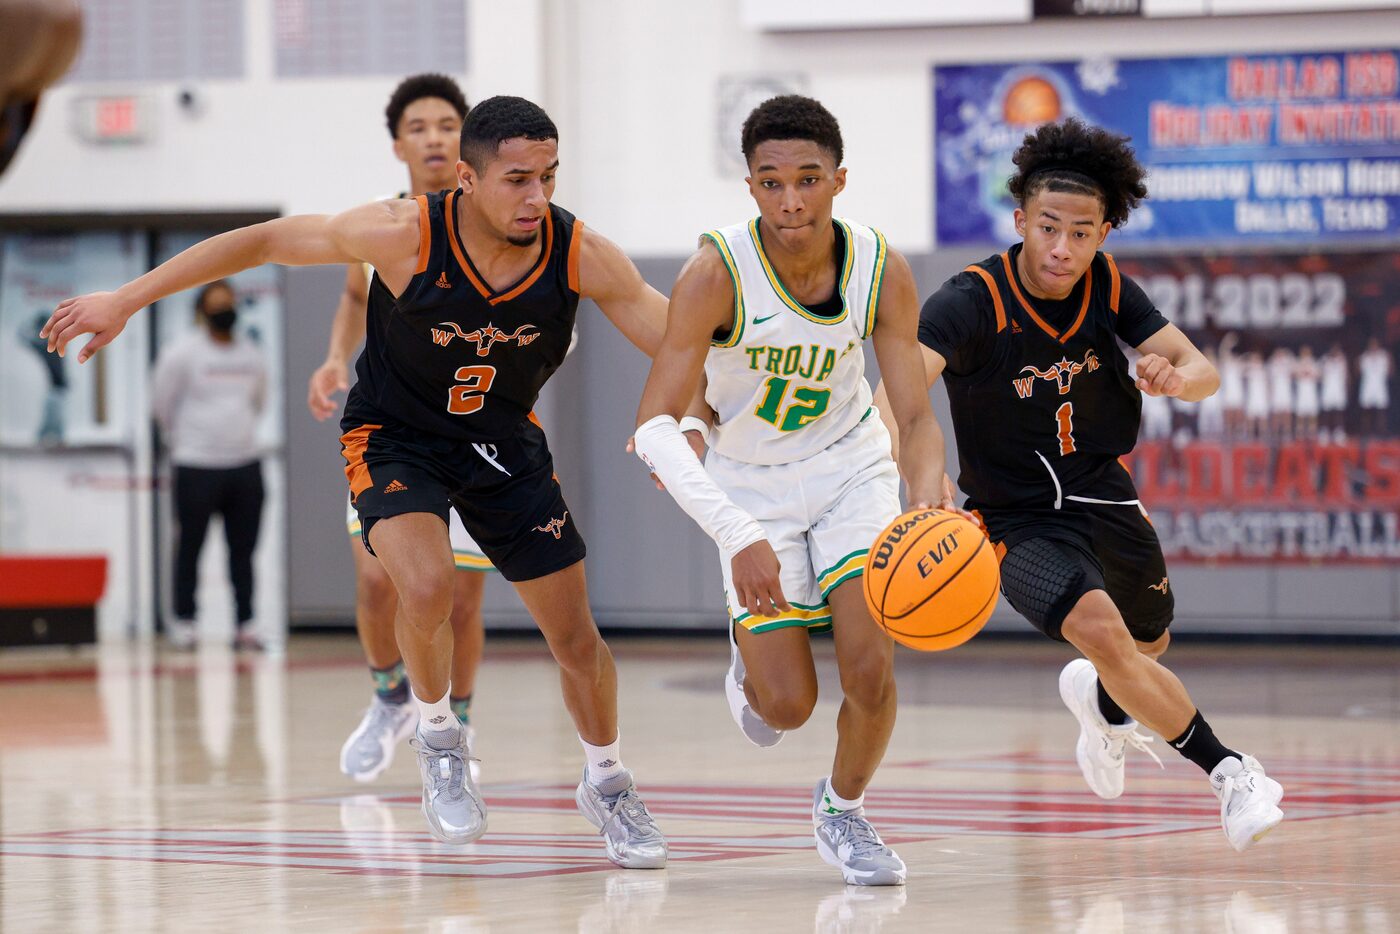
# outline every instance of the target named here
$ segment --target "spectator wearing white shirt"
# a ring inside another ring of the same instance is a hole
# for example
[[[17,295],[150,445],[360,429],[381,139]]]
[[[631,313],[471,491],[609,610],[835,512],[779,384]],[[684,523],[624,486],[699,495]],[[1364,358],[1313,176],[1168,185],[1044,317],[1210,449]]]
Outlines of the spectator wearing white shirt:
[[[203,287],[195,303],[199,326],[164,349],[157,360],[153,388],[154,416],[164,435],[174,469],[174,501],[178,528],[174,570],[174,618],[166,632],[173,646],[190,647],[195,641],[197,569],[209,522],[216,513],[222,517],[228,548],[229,574],[236,601],[237,647],[260,648],[253,621],[253,554],[258,538],[264,492],[256,434],[267,396],[267,368],[257,344],[235,334],[236,296],[228,281],[220,280]]]

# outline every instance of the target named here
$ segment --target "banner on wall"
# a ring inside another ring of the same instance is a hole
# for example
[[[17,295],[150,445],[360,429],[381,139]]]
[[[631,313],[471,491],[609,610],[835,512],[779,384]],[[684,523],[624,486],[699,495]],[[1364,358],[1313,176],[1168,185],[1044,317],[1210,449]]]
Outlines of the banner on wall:
[[[77,234],[9,234],[0,241],[0,361],[0,445],[20,447],[49,447],[132,444],[135,430],[132,386],[144,371],[140,341],[129,340],[103,349],[82,367],[77,364],[76,353],[90,338],[80,338],[65,358],[49,352],[38,332],[60,300],[125,283],[144,271],[144,240],[129,232],[92,232]]]
[[[1149,199],[1115,235],[1116,243],[1298,243],[1373,241],[1400,236],[1400,51],[1390,50],[1203,57],[938,66],[933,69],[935,118],[936,241],[940,246],[999,244],[1015,239],[1006,179],[1015,171],[1010,158],[1024,136],[1038,125],[1072,116],[1131,137],[1138,157],[1148,168]]]
[[[1195,404],[1144,396],[1141,435],[1136,449],[1126,460],[1170,560],[1353,563],[1400,562],[1400,432],[1392,405],[1398,381],[1393,348],[1400,346],[1400,256],[1392,252],[1118,256],[1120,268],[1143,287],[1161,311],[1215,361],[1223,382],[1215,396]]]

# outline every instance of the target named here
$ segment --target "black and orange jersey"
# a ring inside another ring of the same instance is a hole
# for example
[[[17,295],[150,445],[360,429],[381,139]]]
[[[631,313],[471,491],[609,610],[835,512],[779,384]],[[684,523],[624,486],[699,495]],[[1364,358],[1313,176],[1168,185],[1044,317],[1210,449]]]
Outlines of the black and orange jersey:
[[[1118,341],[1136,347],[1168,323],[1137,284],[1119,272],[1111,256],[1100,251],[1066,300],[1037,300],[1026,291],[1015,268],[1020,245],[971,266],[948,280],[922,307],[919,340],[948,361],[944,373],[960,460],[959,484],[975,509],[1051,503],[1070,495],[1093,496],[1093,486],[1105,466],[1134,447],[1140,426],[1141,396]]]
[[[376,274],[370,278],[365,345],[356,365],[358,381],[347,400],[347,411],[369,409],[421,430],[452,439],[486,441],[512,437],[518,424],[530,416],[542,386],[562,363],[570,343],[579,297],[578,266],[583,224],[566,211],[551,204],[541,227],[537,261],[519,281],[500,291],[493,290],[472,264],[457,230],[455,210],[460,189],[418,196],[421,242],[415,275],[397,299]]]

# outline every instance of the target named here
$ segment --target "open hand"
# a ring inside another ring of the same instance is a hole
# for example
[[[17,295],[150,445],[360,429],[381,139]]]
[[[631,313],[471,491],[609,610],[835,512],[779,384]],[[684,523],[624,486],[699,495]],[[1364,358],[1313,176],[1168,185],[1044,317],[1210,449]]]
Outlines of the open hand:
[[[40,337],[47,339],[47,350],[64,356],[68,343],[83,334],[94,334],[93,338],[83,347],[78,357],[79,364],[86,362],[97,350],[111,342],[123,329],[133,310],[126,311],[113,292],[94,292],[80,297],[68,299],[59,304],[40,332]]]
[[[334,361],[327,361],[315,370],[309,379],[308,388],[308,407],[312,415],[319,421],[323,421],[335,414],[340,404],[332,397],[332,393],[348,390],[348,378],[347,369],[344,365]]]
[[[792,609],[782,593],[780,578],[781,568],[776,554],[766,539],[761,539],[736,553],[731,562],[732,580],[736,595],[741,604],[753,615],[771,617]]]

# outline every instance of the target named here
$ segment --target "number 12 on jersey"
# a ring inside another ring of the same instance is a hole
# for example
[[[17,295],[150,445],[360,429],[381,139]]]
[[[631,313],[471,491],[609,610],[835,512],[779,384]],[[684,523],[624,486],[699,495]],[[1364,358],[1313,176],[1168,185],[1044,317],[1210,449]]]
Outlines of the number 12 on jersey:
[[[821,416],[828,408],[831,389],[818,389],[806,386],[798,386],[792,390],[789,401],[784,405],[789,396],[790,379],[772,376],[765,381],[765,393],[754,414],[784,432],[796,430]]]

